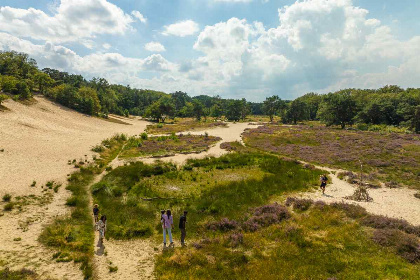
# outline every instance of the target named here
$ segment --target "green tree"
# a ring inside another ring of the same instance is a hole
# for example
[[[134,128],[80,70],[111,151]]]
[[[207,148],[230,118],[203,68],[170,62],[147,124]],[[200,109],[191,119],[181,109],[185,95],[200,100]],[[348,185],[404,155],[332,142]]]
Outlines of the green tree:
[[[47,74],[42,72],[37,72],[34,77],[34,80],[38,87],[40,93],[45,93],[46,89],[50,87],[54,84],[54,80]]]
[[[244,97],[241,101],[241,117],[242,121],[244,121],[247,115],[250,114],[251,110],[251,106],[249,104]]]
[[[285,114],[284,122],[292,122],[296,125],[298,121],[302,121],[305,120],[309,118],[308,108],[307,104],[299,99],[295,99],[295,100],[291,102]]]
[[[22,99],[27,99],[31,97],[32,95],[26,82],[24,81],[19,81],[16,83],[16,87],[15,90],[11,93],[18,95]]]
[[[2,75],[0,81],[3,92],[10,93],[12,93],[16,91],[16,84],[18,83],[18,79],[12,76],[4,75]]]
[[[231,121],[239,121],[241,118],[242,101],[240,100],[230,100],[228,103],[226,111],[226,118]]]
[[[77,109],[82,112],[91,115],[98,115],[100,111],[101,107],[97,93],[95,89],[90,87],[88,87],[82,86],[78,91],[78,105]]]
[[[194,99],[192,103],[193,107],[193,113],[195,117],[198,121],[200,121],[202,116],[204,116],[205,113],[204,110],[205,109],[203,104],[198,100]]]
[[[267,97],[265,101],[263,103],[263,109],[264,113],[270,117],[270,122],[274,121],[273,120],[274,115],[276,115],[283,107],[284,109],[285,103],[277,96],[270,96],[272,97]]]
[[[214,104],[210,109],[210,116],[217,118],[219,118],[223,115],[223,111],[222,107],[218,104]]]
[[[346,125],[354,123],[354,118],[357,112],[356,103],[351,94],[350,91],[343,90],[336,93],[330,93],[324,97],[319,109],[318,114],[319,119],[323,122],[328,126],[333,125],[340,125],[343,130]]]

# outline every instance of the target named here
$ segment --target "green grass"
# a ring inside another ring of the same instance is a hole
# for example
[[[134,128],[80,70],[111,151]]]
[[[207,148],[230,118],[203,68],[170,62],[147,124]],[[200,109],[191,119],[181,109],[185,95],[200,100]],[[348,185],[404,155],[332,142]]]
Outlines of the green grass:
[[[209,129],[217,127],[226,127],[227,125],[226,123],[218,121],[208,118],[207,121],[201,120],[203,121],[198,121],[194,119],[190,118],[177,118],[174,120],[168,120],[164,123],[155,124],[147,126],[147,133],[154,134],[168,134],[194,130],[200,130]]]
[[[44,228],[39,238],[40,242],[48,246],[55,248],[60,251],[60,256],[56,261],[63,262],[73,261],[81,264],[81,268],[86,279],[92,278],[93,274],[92,264],[94,235],[88,192],[88,187],[92,182],[97,174],[101,173],[107,164],[115,158],[121,149],[127,139],[125,135],[117,135],[109,139],[104,140],[102,144],[104,148],[99,158],[96,159],[94,164],[87,164],[80,168],[80,170],[70,175],[66,189],[72,193],[66,204],[72,207],[72,211],[70,217],[60,217]],[[48,182],[48,188],[55,190],[54,182]]]
[[[420,279],[420,264],[411,264],[395,254],[390,249],[382,247],[372,241],[368,230],[361,226],[357,221],[347,218],[343,212],[330,206],[311,207],[309,211],[293,213],[291,218],[253,232],[232,232],[215,234],[211,232],[206,232],[203,239],[186,248],[177,248],[173,250],[168,250],[157,256],[155,271],[158,279],[330,279]],[[235,243],[231,240],[240,240]],[[239,239],[233,237],[243,236]]]
[[[125,239],[151,236],[160,228],[159,210],[171,208],[175,217],[179,217],[183,210],[187,210],[191,213],[190,218],[191,224],[198,234],[200,226],[205,222],[220,217],[236,217],[241,215],[250,207],[259,205],[268,201],[272,196],[294,191],[304,190],[318,183],[320,171],[306,169],[301,165],[291,161],[284,161],[275,156],[247,153],[245,154],[229,154],[221,157],[196,160],[189,160],[183,170],[179,171],[172,164],[160,163],[153,165],[148,165],[138,162],[117,168],[108,173],[102,181],[92,186],[92,193],[94,197],[94,202],[100,204],[102,209],[106,209],[108,221],[108,236],[117,239]],[[176,184],[179,189],[168,189],[168,185]],[[250,172],[244,177],[247,168]]]
[[[165,156],[172,155],[176,153],[199,153],[208,150],[210,146],[221,140],[220,138],[206,135],[179,135],[172,134],[171,136],[145,137],[143,133],[143,137],[131,137],[128,141],[123,150],[119,156],[121,158],[128,158],[144,156]]]

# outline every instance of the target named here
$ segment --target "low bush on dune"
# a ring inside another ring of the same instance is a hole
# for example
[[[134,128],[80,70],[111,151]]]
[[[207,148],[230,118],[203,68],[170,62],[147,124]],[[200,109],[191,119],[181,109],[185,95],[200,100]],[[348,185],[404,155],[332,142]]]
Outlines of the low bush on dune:
[[[5,194],[4,196],[3,194],[2,200],[5,202],[10,202],[12,197],[10,194]]]
[[[402,219],[399,219],[387,217],[379,215],[368,215],[362,219],[361,222],[363,225],[371,227],[378,229],[397,229],[407,233],[416,235],[420,237],[420,226],[414,226]]]
[[[0,270],[0,279],[5,280],[35,280],[40,279],[36,273],[32,270],[30,270],[25,268],[18,270],[11,270],[8,268],[4,268],[6,269]]]

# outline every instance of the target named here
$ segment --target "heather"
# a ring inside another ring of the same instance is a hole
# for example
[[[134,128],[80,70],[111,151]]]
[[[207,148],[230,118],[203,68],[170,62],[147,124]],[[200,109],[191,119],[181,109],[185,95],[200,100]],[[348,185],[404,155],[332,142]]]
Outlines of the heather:
[[[222,218],[207,224],[204,232],[188,247],[165,251],[156,258],[156,276],[160,279],[176,279],[180,278],[197,279],[418,279],[419,265],[416,260],[418,250],[416,240],[401,231],[397,233],[406,236],[401,240],[383,237],[371,232],[359,223],[359,219],[346,219],[345,207],[338,208],[314,201],[305,211],[293,208],[295,204],[299,205],[307,201],[303,199],[289,198],[289,208],[278,204],[267,204],[252,208],[236,219]],[[254,225],[252,228],[247,227],[251,220]]]
[[[173,134],[170,136],[165,136],[147,137],[131,137],[118,157],[123,158],[145,156],[168,156],[177,153],[199,153],[208,150],[211,145],[213,145],[221,139],[217,137],[207,135],[177,135]]]
[[[415,134],[407,134],[387,133],[337,129],[324,127],[319,125],[301,125],[291,126],[266,125],[255,129],[249,130],[244,133],[244,142],[251,147],[264,151],[271,152],[317,164],[346,169],[358,173],[360,169],[359,159],[363,165],[364,179],[379,180],[383,182],[393,182],[420,189],[420,137]]]

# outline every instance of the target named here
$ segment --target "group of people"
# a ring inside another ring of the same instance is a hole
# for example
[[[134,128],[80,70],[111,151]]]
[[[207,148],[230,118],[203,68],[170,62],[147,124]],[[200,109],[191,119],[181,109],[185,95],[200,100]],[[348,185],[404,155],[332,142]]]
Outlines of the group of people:
[[[170,209],[166,210],[161,210],[161,221],[163,232],[163,243],[166,248],[166,235],[168,235],[170,244],[169,246],[173,247],[174,245],[172,235],[172,230],[174,226],[173,217]],[[99,207],[96,203],[93,208],[93,212],[96,230],[99,232],[99,240],[102,245],[105,236],[106,228],[106,222],[107,220],[106,215],[102,215],[99,219]],[[186,229],[187,215],[188,211],[184,211],[182,216],[180,218],[179,223],[179,227],[181,234],[181,246],[185,246]]]
[[[161,221],[163,232],[163,243],[165,248],[167,243],[166,235],[170,236],[169,237],[170,247],[174,246],[172,235],[172,230],[174,226],[172,212],[171,214],[171,210],[167,209],[169,210],[161,210]],[[180,218],[179,223],[179,227],[181,234],[181,246],[185,246],[186,229],[187,215],[188,211],[184,211],[182,216]]]
[[[167,236],[168,234],[170,244],[168,245],[173,248],[174,244],[172,234],[172,230],[174,227],[173,217],[170,209],[166,210],[161,210],[161,218],[160,220],[162,225],[163,233],[163,244],[166,248],[167,240]],[[93,208],[93,212],[95,223],[96,229],[99,233],[99,239],[102,244],[105,235],[106,229],[106,222],[107,220],[106,215],[102,215],[99,219],[99,207],[96,203]],[[182,216],[180,218],[179,223],[179,227],[181,234],[181,245],[185,246],[186,229],[187,215],[188,211],[184,211]],[[324,174],[320,176],[321,185],[320,186],[323,195],[325,193],[326,185],[327,185],[328,177]]]
[[[99,216],[99,208],[98,204],[95,204],[93,208],[93,213],[94,217],[95,225],[96,230],[99,232],[99,240],[102,244],[105,236],[106,228],[106,222],[107,220],[106,215],[101,215],[100,219]]]

